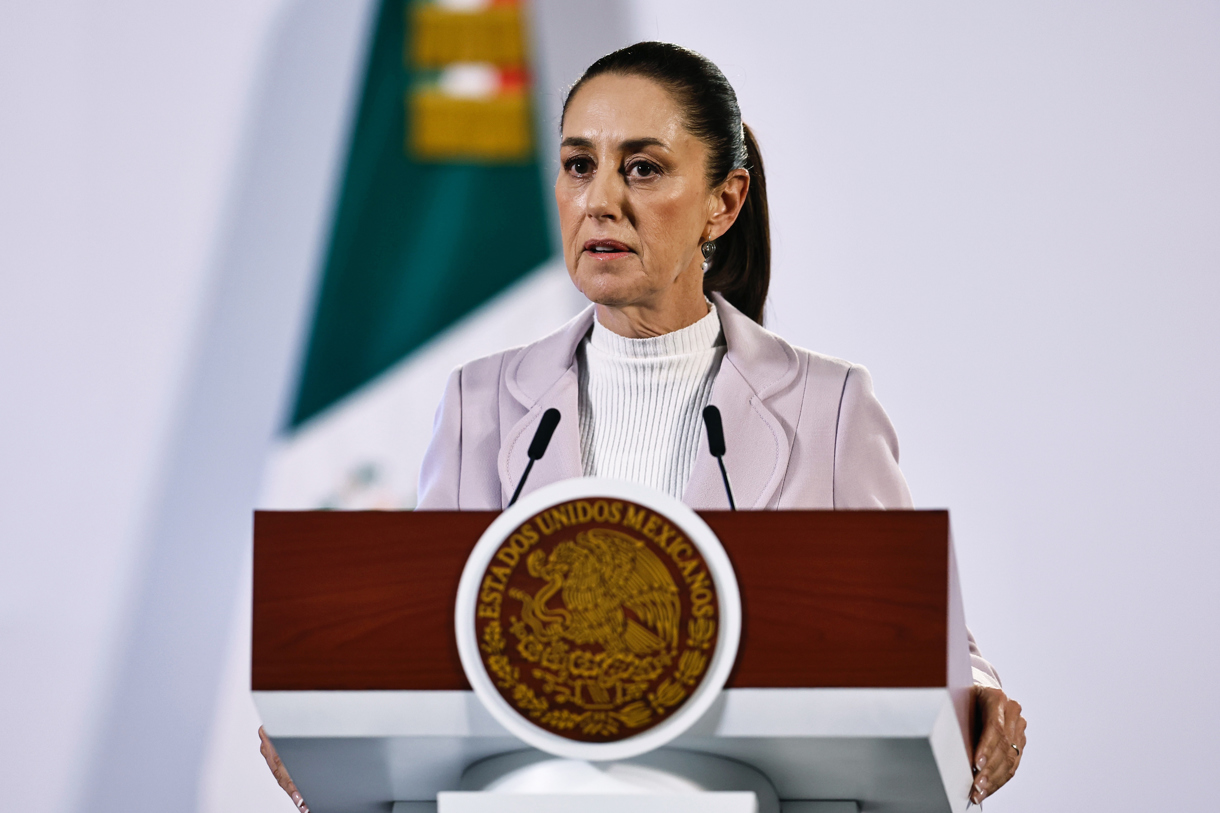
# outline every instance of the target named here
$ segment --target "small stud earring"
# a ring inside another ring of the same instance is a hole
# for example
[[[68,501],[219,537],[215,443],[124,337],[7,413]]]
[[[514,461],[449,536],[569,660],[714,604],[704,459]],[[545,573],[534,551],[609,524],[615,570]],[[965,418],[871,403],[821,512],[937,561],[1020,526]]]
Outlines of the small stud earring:
[[[702,264],[702,271],[706,274],[709,270],[711,266],[711,261],[716,249],[716,245],[714,241],[708,240],[701,243],[701,250],[704,260]]]

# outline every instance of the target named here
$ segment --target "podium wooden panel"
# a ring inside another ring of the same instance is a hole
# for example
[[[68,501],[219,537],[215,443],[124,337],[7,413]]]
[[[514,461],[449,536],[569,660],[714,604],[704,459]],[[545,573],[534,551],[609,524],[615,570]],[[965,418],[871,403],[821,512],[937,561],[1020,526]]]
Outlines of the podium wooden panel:
[[[946,685],[948,515],[945,511],[893,512],[703,512],[701,514],[721,539],[736,570],[743,597],[744,637],[730,687],[929,687]],[[254,690],[333,689],[468,689],[453,636],[453,602],[462,569],[473,543],[497,515],[492,512],[259,512],[256,516],[253,652]]]
[[[676,746],[718,753],[751,762],[771,776],[783,799],[858,799],[866,810],[955,810],[970,783],[964,741],[970,672],[947,511],[700,512],[727,549],[741,587],[744,619],[742,645],[722,702]],[[267,726],[302,789],[317,809],[373,810],[389,800],[427,799],[454,783],[463,766],[481,756],[523,747],[481,711],[461,670],[453,632],[454,598],[465,558],[496,512],[257,512],[255,519],[252,687]]]

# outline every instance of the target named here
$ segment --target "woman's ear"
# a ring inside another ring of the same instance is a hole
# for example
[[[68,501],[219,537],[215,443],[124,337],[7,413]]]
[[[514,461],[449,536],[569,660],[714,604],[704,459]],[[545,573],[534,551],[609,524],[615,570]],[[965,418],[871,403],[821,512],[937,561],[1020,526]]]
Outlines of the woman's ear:
[[[723,183],[712,192],[712,200],[711,211],[706,230],[709,235],[709,239],[714,240],[726,233],[736,220],[747,198],[750,182],[750,176],[748,170],[740,168],[731,171]]]

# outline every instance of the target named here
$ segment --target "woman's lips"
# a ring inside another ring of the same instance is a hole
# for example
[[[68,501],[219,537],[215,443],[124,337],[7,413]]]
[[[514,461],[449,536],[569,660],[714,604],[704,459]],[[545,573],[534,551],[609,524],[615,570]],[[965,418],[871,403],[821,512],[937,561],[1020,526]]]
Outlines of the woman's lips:
[[[634,252],[623,243],[613,240],[589,240],[584,245],[584,253],[589,256],[599,261],[605,261],[622,258]]]

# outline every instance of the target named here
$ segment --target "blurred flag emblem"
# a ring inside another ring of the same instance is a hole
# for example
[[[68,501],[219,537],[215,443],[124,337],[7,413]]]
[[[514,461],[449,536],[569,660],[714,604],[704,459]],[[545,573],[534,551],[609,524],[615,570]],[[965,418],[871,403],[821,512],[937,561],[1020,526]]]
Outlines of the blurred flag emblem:
[[[417,65],[426,68],[437,68],[456,63],[487,63],[504,68],[520,68],[525,64],[526,48],[520,5],[514,0],[500,0],[489,5],[464,3],[459,4],[422,0],[414,5],[414,36],[408,38],[411,55]]]
[[[409,95],[407,149],[422,161],[494,161],[517,162],[531,159],[534,151],[525,32],[520,5],[515,2],[499,2],[481,7],[455,6],[441,2],[418,2],[413,5],[405,45],[405,59],[413,65],[419,78]]]

